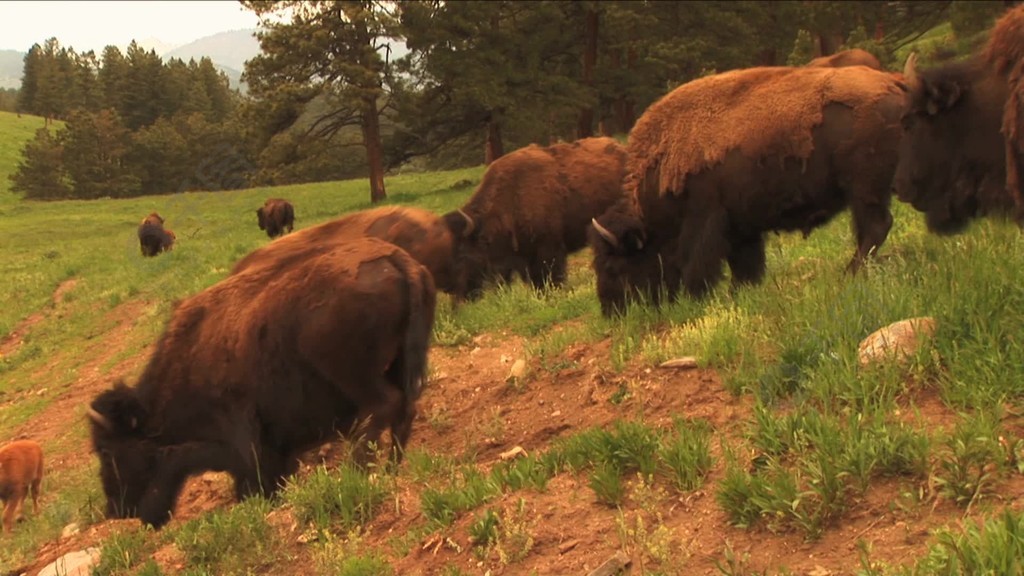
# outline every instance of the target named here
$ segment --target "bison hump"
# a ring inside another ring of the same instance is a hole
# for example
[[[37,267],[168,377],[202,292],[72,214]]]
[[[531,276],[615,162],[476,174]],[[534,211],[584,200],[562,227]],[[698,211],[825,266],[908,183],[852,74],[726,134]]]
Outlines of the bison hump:
[[[737,149],[750,158],[777,157],[807,158],[813,150],[813,128],[821,123],[825,104],[838,102],[856,109],[870,106],[886,96],[903,94],[892,75],[862,67],[815,68],[761,67],[728,72],[699,79],[680,86],[651,106],[638,121],[629,138],[628,174],[633,176],[636,188],[642,187],[650,169],[657,180],[659,194],[683,192],[687,175],[698,173],[720,162],[729,151]]]

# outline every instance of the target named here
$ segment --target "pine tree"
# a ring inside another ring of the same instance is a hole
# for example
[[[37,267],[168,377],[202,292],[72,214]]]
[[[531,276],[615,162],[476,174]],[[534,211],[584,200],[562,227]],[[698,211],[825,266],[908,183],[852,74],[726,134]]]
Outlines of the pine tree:
[[[71,191],[66,182],[62,161],[63,150],[60,141],[51,134],[49,129],[44,127],[37,130],[34,139],[28,142],[22,152],[20,161],[15,171],[9,177],[12,183],[11,189],[29,199],[50,200],[64,199],[70,197]]]
[[[140,178],[132,172],[126,158],[131,142],[129,132],[123,125],[118,115],[112,110],[106,109],[96,113],[81,111],[72,114],[64,128],[58,133],[64,145],[63,156],[65,169],[72,183],[72,189],[74,198],[91,199],[107,197],[116,198],[131,197],[139,194]]]
[[[787,59],[787,65],[792,66],[802,66],[811,61],[814,57],[814,44],[812,36],[809,31],[801,29],[798,32],[792,51]]]

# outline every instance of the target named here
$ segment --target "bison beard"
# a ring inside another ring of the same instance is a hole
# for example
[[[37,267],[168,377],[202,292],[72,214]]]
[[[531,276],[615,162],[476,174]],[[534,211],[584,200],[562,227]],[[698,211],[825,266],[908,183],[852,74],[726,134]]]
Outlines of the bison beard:
[[[394,453],[399,459],[409,437],[425,368],[427,349],[434,319],[435,293],[430,274],[400,248],[376,239],[360,239],[296,263],[262,266],[235,275],[180,303],[136,387],[120,384],[96,397],[88,410],[93,448],[99,458],[101,480],[107,500],[107,514],[113,517],[137,517],[156,528],[166,523],[187,477],[207,470],[226,471],[234,477],[236,497],[275,492],[285,478],[297,469],[299,454],[338,434],[360,437],[359,461],[369,458],[368,446],[390,428]]]
[[[905,91],[891,75],[862,67],[810,68],[753,68],[700,79],[677,89],[649,108],[629,136],[626,186],[632,195],[593,221],[589,234],[602,309],[607,316],[622,309],[629,298],[640,295],[656,303],[664,296],[675,297],[680,288],[698,298],[721,281],[723,260],[729,264],[735,284],[758,283],[765,274],[765,231],[802,231],[805,236],[850,205],[858,247],[847,269],[856,272],[866,257],[884,242],[892,223],[889,188],[896,161],[896,142]]]

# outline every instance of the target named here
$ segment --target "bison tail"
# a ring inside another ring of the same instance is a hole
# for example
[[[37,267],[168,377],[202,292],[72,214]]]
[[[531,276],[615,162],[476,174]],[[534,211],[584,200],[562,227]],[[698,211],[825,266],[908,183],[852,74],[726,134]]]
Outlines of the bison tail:
[[[405,374],[402,375],[407,402],[414,402],[418,399],[423,384],[427,377],[427,353],[433,328],[436,300],[436,290],[431,273],[421,266],[414,263],[407,276],[411,280],[416,277],[416,282],[410,281],[409,300],[409,321],[405,336],[404,354]]]

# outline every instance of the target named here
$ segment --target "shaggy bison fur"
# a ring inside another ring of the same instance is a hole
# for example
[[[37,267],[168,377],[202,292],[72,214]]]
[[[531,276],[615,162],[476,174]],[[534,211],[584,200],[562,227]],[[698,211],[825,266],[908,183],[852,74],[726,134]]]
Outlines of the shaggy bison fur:
[[[278,198],[266,199],[264,206],[256,210],[260,230],[265,230],[268,236],[273,239],[286,233],[290,233],[293,229],[294,221],[294,209],[291,203],[286,200]]]
[[[823,56],[812,60],[806,65],[809,67],[843,67],[863,65],[876,70],[884,70],[880,61],[872,54],[862,49],[849,49],[827,56]]]
[[[20,515],[24,500],[30,493],[33,503],[33,510],[36,515],[39,511],[38,501],[43,477],[43,456],[41,447],[37,442],[29,440],[17,440],[0,447],[0,500],[4,500],[3,528],[5,532],[10,533],[17,516]]]
[[[917,70],[914,55],[908,59],[904,74],[910,93],[902,124],[904,129],[894,187],[897,197],[924,213],[928,228],[937,234],[953,234],[962,231],[973,218],[990,214],[1010,215],[1024,224],[1024,206],[1021,201],[1020,179],[1024,157],[1024,81],[1024,5],[1008,11],[996,24],[983,52],[965,61],[951,63],[926,70]]]
[[[137,230],[137,235],[139,239],[141,252],[143,256],[150,257],[155,256],[162,252],[171,250],[176,239],[174,232],[164,228],[164,219],[158,214],[154,212],[142,220]]]
[[[236,274],[255,266],[282,265],[286,262],[296,262],[333,249],[363,237],[375,237],[399,246],[427,268],[431,272],[436,288],[452,295],[458,293],[460,280],[453,254],[452,234],[439,216],[429,210],[411,207],[387,206],[357,212],[315,226],[309,227],[255,250],[236,263],[231,273]]]
[[[362,238],[291,264],[253,268],[229,277],[179,304],[135,388],[119,383],[95,397],[88,410],[93,448],[98,457],[109,517],[137,517],[156,528],[166,523],[187,477],[209,470],[227,472],[234,478],[236,495],[271,494],[297,469],[299,454],[341,433],[362,438],[356,455],[365,463],[369,444],[389,429],[396,458],[409,440],[416,403],[425,374],[427,353],[434,318],[435,292],[429,272],[400,248],[377,239]]]
[[[456,258],[465,269],[466,289],[468,297],[478,296],[484,283],[491,279],[511,280],[516,273],[540,287],[550,282],[556,285],[565,282],[567,255],[586,246],[586,232],[591,218],[600,214],[622,197],[622,179],[625,163],[625,149],[611,138],[588,138],[572,143],[561,143],[546,147],[532,145],[499,158],[488,167],[481,183],[466,204],[444,216],[456,240]]]
[[[649,107],[629,135],[626,186],[630,196],[595,220],[590,235],[598,293],[605,315],[620,309],[631,295],[642,294],[656,302],[664,287],[672,298],[681,287],[692,296],[701,296],[722,278],[722,261],[728,262],[735,283],[758,283],[765,273],[765,232],[800,230],[805,236],[850,205],[857,248],[848,269],[855,272],[865,257],[883,243],[893,222],[889,210],[891,178],[895,168],[900,113],[906,90],[889,74],[862,67],[770,67],[734,71],[696,80],[678,88]]]

